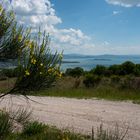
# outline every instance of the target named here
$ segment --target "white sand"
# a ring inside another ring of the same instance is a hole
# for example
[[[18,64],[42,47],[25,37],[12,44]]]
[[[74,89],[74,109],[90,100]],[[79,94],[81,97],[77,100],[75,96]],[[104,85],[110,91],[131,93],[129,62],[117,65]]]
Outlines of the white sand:
[[[58,127],[59,128],[67,128],[67,129],[85,134],[90,134],[91,132],[91,128],[93,127],[96,129],[101,123],[105,126],[104,127],[112,129],[112,125],[113,127],[117,122],[121,130],[124,131],[129,127],[128,133],[129,133],[128,138],[125,139],[134,140],[140,140],[140,105],[133,104],[130,102],[126,102],[108,101],[104,100],[88,99],[87,100],[83,99],[72,99],[66,98],[44,97],[40,97],[28,96],[33,100],[38,102],[40,103],[34,103],[36,102],[29,101],[29,105],[22,96],[15,96],[11,98],[12,97],[8,96],[0,103],[0,108],[2,108],[6,106],[15,108],[20,106],[25,107],[32,108],[33,110],[33,118],[34,118],[47,124],[54,125]]]

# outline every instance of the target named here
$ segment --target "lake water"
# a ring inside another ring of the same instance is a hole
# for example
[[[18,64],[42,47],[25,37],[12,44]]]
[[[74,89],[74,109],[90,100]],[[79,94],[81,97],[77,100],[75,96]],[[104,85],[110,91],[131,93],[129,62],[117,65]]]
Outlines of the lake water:
[[[108,66],[115,64],[120,64],[126,61],[132,61],[134,63],[140,64],[140,56],[136,55],[132,56],[133,55],[123,55],[119,56],[115,55],[108,55],[92,56],[76,55],[64,55],[64,59],[63,60],[65,63],[62,64],[61,68],[64,72],[67,68],[82,67],[85,70],[89,70],[93,68],[97,65],[101,65]],[[13,67],[12,61],[8,62],[0,62],[0,68],[1,68]]]
[[[62,64],[62,70],[64,70],[68,68],[81,67],[85,69],[85,70],[89,70],[95,67],[97,66],[95,65],[100,65],[109,66],[115,64],[120,64],[126,61],[132,61],[133,63],[140,64],[140,56],[137,55],[133,56],[126,55],[122,56],[124,55],[119,56],[115,55],[102,55],[98,56],[71,56],[67,57],[67,56],[64,57],[64,61],[71,61],[69,62],[75,61],[80,63],[66,63]]]

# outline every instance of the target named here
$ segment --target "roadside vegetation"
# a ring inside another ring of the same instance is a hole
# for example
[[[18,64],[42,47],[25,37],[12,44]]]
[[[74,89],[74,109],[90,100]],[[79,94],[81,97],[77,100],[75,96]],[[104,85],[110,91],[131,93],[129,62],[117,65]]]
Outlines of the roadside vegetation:
[[[15,112],[12,112],[0,111],[0,139],[3,140],[123,140],[127,134],[128,129],[124,132],[123,133],[119,130],[117,124],[114,128],[114,130],[107,130],[103,128],[103,125],[101,125],[95,132],[92,128],[90,135],[84,135],[73,133],[67,130],[60,130],[55,127],[46,125],[40,122],[36,121],[31,121],[31,112],[24,109],[20,109]]]
[[[81,68],[78,67],[73,69],[67,69],[62,75],[61,79],[57,79],[52,87],[48,88],[38,91],[31,91],[26,94],[41,96],[54,96],[59,97],[80,98],[96,98],[112,100],[130,100],[134,102],[135,103],[139,103],[140,99],[140,68],[139,64],[135,64],[131,62],[128,61],[120,65],[113,65],[109,67],[101,66],[97,66],[90,71],[85,71]],[[14,83],[15,76],[17,72],[16,73],[17,70],[16,69],[10,70],[3,69],[1,72],[1,77],[5,77],[3,81],[0,81],[0,87],[4,87],[0,89],[2,90],[1,91],[7,90],[7,86],[8,82],[11,83],[8,87],[12,86],[12,82]],[[14,77],[9,79],[12,81],[10,82],[6,80],[4,80],[8,77]],[[15,74],[14,71],[16,72]]]

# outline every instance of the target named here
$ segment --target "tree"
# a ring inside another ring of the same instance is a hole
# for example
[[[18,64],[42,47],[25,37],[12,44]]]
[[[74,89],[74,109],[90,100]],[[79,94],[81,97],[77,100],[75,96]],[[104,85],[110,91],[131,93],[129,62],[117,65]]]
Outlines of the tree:
[[[14,13],[12,11],[8,12],[3,9],[1,4],[0,7],[0,59],[18,59],[18,76],[15,84],[13,88],[8,92],[3,95],[0,96],[1,97],[6,96],[4,95],[15,93],[19,93],[25,95],[26,95],[27,91],[38,90],[42,88],[47,88],[53,85],[53,84],[57,77],[61,77],[62,75],[60,71],[60,67],[62,58],[62,53],[60,54],[56,52],[55,54],[52,54],[49,47],[50,38],[49,37],[45,32],[41,34],[40,30],[37,35],[33,37],[32,35],[31,37],[31,30],[29,29],[25,29],[17,24],[14,17]]]

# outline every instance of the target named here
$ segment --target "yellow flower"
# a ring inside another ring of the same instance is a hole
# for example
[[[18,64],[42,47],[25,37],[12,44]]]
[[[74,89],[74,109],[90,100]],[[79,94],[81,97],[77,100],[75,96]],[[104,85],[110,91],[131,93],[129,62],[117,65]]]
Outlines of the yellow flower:
[[[25,43],[26,48],[27,46],[31,49],[33,47],[32,42],[29,41],[31,40],[26,40]]]
[[[26,70],[25,73],[25,75],[29,76],[30,74],[28,70]]]
[[[42,75],[42,72],[40,72],[40,75]]]
[[[29,43],[28,45],[30,49],[33,47],[32,43]]]
[[[18,38],[19,41],[22,41],[22,37],[21,34]]]
[[[63,73],[61,71],[58,75],[59,78],[61,78]]]
[[[3,11],[3,8],[1,4],[0,7],[0,12]]]
[[[34,64],[36,64],[37,60],[36,62],[36,59],[31,59],[31,63]]]
[[[43,63],[41,63],[40,66],[43,66]]]
[[[48,71],[50,73],[54,70],[51,68],[49,68]]]

